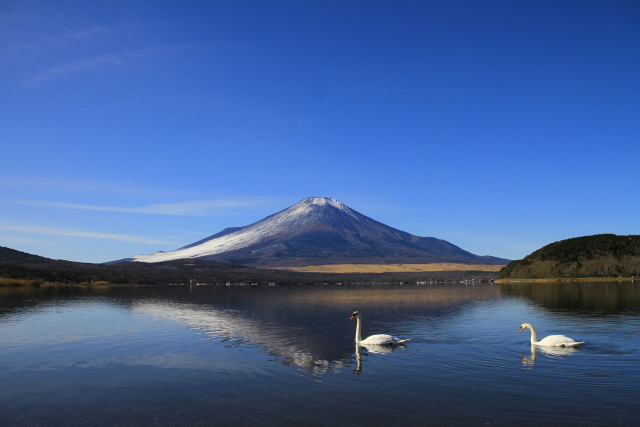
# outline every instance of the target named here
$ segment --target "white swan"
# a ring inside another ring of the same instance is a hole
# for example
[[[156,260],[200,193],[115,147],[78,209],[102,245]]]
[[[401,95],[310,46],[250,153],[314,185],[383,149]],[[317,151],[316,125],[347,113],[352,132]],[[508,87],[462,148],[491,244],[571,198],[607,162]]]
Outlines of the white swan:
[[[364,340],[361,339],[361,315],[359,311],[355,311],[349,319],[352,319],[356,318],[357,322],[356,326],[355,341],[358,344],[365,345],[398,345],[403,343],[410,340],[408,339],[401,340],[393,336],[385,334],[379,334],[370,336]]]
[[[540,341],[537,341],[536,331],[532,325],[527,323],[525,323],[520,326],[519,332],[521,332],[525,329],[530,329],[531,333],[531,344],[533,345],[555,347],[573,347],[584,343],[586,341],[577,342],[571,338],[561,335],[551,335],[546,337]]]

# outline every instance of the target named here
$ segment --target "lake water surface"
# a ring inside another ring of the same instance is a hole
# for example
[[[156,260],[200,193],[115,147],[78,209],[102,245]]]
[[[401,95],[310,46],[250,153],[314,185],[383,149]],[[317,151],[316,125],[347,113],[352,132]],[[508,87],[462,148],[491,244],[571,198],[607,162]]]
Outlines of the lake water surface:
[[[0,288],[0,426],[139,425],[270,425],[349,426],[369,425],[494,426],[631,426],[640,424],[640,283],[622,283],[395,286],[227,286],[59,288]],[[411,339],[406,347],[389,352],[385,349],[354,346],[355,322],[348,319],[354,310],[362,311],[363,337],[380,332]],[[533,323],[540,337],[560,333],[588,343],[576,349],[531,349],[528,331],[518,333],[520,323]]]

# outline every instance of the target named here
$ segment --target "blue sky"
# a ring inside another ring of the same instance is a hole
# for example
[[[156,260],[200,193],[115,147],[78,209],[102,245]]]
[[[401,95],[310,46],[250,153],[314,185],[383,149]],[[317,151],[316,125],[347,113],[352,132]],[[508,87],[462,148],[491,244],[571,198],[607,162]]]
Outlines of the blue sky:
[[[56,259],[101,262],[184,246],[228,227],[248,225],[311,196],[331,196],[363,214],[414,235],[442,238],[476,254],[518,259],[549,243],[572,237],[603,233],[640,234],[640,1],[426,1],[128,1],[0,0],[0,245]]]

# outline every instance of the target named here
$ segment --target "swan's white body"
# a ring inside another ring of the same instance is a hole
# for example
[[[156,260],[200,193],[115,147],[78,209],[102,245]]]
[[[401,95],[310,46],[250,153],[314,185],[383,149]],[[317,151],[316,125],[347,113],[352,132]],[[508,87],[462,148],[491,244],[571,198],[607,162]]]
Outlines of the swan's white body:
[[[410,339],[401,340],[393,336],[386,334],[378,334],[370,336],[363,340],[361,338],[361,314],[356,310],[350,318],[351,319],[357,319],[355,338],[355,343],[363,345],[395,345],[402,344]]]
[[[520,333],[525,329],[530,329],[531,333],[531,344],[534,345],[552,347],[573,347],[584,343],[586,341],[577,342],[571,338],[567,337],[563,335],[550,335],[539,341],[537,341],[537,337],[536,332],[534,328],[531,324],[525,323],[520,326]]]

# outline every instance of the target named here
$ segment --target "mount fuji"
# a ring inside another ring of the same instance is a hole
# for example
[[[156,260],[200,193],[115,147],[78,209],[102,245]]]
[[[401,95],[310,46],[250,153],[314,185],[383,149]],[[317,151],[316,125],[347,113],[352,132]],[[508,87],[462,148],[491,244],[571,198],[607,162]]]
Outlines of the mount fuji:
[[[147,255],[136,255],[120,261],[130,261],[151,263],[187,259],[226,261],[250,266],[269,267],[302,266],[351,263],[364,264],[421,263],[506,264],[509,260],[488,256],[478,256],[462,249],[444,240],[431,237],[418,237],[383,224],[365,216],[332,198],[309,197],[290,207],[248,226],[229,228],[199,241],[170,252],[157,252]]]

